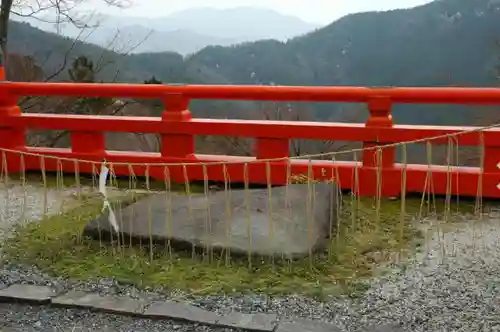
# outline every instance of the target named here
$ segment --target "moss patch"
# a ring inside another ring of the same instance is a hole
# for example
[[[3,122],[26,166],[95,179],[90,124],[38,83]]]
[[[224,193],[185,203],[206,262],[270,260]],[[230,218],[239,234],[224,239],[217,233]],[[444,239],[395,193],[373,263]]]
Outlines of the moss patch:
[[[223,257],[212,260],[186,252],[172,252],[161,246],[150,248],[113,246],[81,237],[82,231],[87,222],[101,213],[102,201],[91,197],[82,197],[79,206],[61,215],[49,216],[39,222],[31,222],[18,227],[11,238],[4,242],[5,264],[21,264],[35,265],[49,274],[83,281],[104,277],[113,278],[120,282],[134,285],[140,288],[151,287],[170,289],[179,289],[198,294],[262,292],[272,294],[300,293],[322,298],[327,295],[344,294],[355,295],[364,290],[363,280],[371,276],[382,265],[392,262],[395,257],[403,258],[412,253],[420,243],[422,236],[410,220],[421,212],[421,200],[407,199],[403,215],[400,201],[381,200],[379,204],[372,199],[354,199],[349,196],[344,196],[338,228],[327,251],[305,259],[296,261],[261,259],[250,264],[245,258],[228,260]],[[138,197],[125,196],[120,199],[129,203]]]

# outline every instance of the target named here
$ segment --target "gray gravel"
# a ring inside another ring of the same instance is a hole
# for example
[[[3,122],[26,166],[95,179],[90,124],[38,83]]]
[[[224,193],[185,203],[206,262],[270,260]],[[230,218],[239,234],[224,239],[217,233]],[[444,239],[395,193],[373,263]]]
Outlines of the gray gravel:
[[[350,328],[360,324],[386,322],[401,323],[410,331],[500,331],[500,220],[495,216],[491,216],[482,222],[472,221],[445,226],[445,232],[432,232],[422,253],[406,268],[393,275],[378,281],[363,298],[352,305],[358,312],[359,321],[353,321],[352,317],[338,317]]]
[[[73,289],[95,291],[105,294],[120,294],[138,298],[161,299],[173,296],[213,311],[222,312],[233,310],[244,312],[277,312],[280,317],[291,316],[320,319],[333,322],[348,331],[356,331],[362,327],[387,323],[400,325],[407,331],[451,331],[500,331],[500,219],[495,215],[490,215],[487,221],[477,222],[470,221],[446,226],[444,234],[439,234],[434,227],[423,250],[410,262],[393,267],[392,273],[371,282],[371,288],[363,297],[356,299],[336,299],[323,303],[299,296],[273,297],[262,295],[233,297],[223,296],[199,297],[180,293],[165,295],[156,290],[140,291],[132,287],[120,285],[111,280],[99,280],[83,283],[51,278],[31,268],[0,267],[0,284],[8,285],[21,282],[48,285],[60,290]],[[70,330],[79,322],[84,331],[223,331],[170,322],[161,322],[94,313],[83,310],[73,310],[6,304],[0,304],[0,326],[15,327],[25,331],[47,331]],[[35,219],[39,217],[38,188],[33,187],[29,193],[31,205],[30,216]],[[15,217],[3,225],[12,225],[20,213],[12,212]],[[69,192],[62,195],[70,200],[73,193]]]
[[[169,321],[162,321],[146,319],[140,319],[115,315],[92,312],[87,310],[65,309],[59,309],[40,306],[33,306],[14,304],[0,304],[0,324],[2,332],[15,331],[28,331],[51,332],[59,331],[64,332],[82,332],[91,331],[114,332],[135,332],[139,331],[156,332],[168,332],[172,331],[179,332],[237,332],[237,330],[220,328],[216,329],[208,327]]]
[[[46,189],[42,187],[27,184],[23,186],[17,181],[11,182],[7,187],[4,183],[0,183],[0,238],[11,229],[13,225],[18,224],[26,220],[40,220],[46,214],[53,214],[62,211],[65,203],[70,199],[74,199],[76,190],[68,190],[64,191],[51,188]]]

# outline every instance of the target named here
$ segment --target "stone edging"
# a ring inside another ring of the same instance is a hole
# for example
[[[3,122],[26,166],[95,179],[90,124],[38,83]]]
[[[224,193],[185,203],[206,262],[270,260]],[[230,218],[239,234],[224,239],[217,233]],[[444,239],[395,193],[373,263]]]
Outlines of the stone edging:
[[[319,321],[305,320],[278,322],[278,315],[261,313],[253,314],[246,314],[235,312],[225,315],[220,315],[185,303],[172,301],[149,301],[117,296],[104,296],[94,293],[75,291],[57,294],[51,287],[20,284],[14,284],[0,290],[0,302],[24,302],[42,305],[50,305],[62,307],[81,308],[132,316],[143,318],[170,319],[219,327],[233,328],[247,331],[264,332],[342,332],[337,327],[331,324]]]

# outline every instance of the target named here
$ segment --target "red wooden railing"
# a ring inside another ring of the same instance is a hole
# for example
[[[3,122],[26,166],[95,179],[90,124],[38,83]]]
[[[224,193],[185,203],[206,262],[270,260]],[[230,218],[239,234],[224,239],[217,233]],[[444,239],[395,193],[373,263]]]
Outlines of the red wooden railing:
[[[186,171],[190,180],[203,180],[205,173],[210,180],[222,181],[228,178],[235,182],[244,182],[244,164],[248,163],[247,173],[251,183],[285,183],[289,164],[293,174],[307,174],[311,164],[314,177],[319,179],[338,176],[342,187],[348,189],[354,188],[353,179],[354,169],[359,177],[359,193],[372,196],[381,183],[383,196],[396,196],[400,194],[403,165],[394,162],[395,147],[385,147],[376,159],[376,148],[363,151],[361,162],[288,160],[290,139],[302,139],[359,141],[368,147],[458,133],[473,127],[415,126],[392,124],[391,107],[394,103],[500,104],[500,89],[490,88],[377,88],[355,87],[314,87],[161,85],[36,83],[4,82],[0,84],[0,149],[33,153],[20,158],[19,153],[7,152],[7,169],[12,172],[22,169],[37,170],[41,168],[41,158],[35,154],[100,162],[104,159],[114,164],[114,170],[119,175],[128,175],[131,167],[115,163],[134,163],[133,172],[142,176],[146,171],[153,177],[164,178],[166,166],[150,164],[165,163],[190,163],[187,167],[176,165],[168,167],[172,180],[183,182]],[[213,99],[328,102],[359,102],[367,104],[370,116],[366,124],[204,119],[192,119],[188,106],[192,99]],[[484,143],[485,155],[483,167],[453,167],[450,172],[447,166],[409,164],[406,168],[406,191],[411,192],[423,192],[427,175],[432,175],[433,192],[443,194],[450,190],[454,194],[477,196],[479,185],[485,197],[500,197],[500,171],[497,165],[500,161],[500,130],[489,129],[459,135],[453,140],[461,146],[477,146]],[[22,113],[16,105],[21,96],[67,96],[100,97],[156,98],[164,100],[165,109],[162,117],[94,116]],[[256,157],[194,154],[194,135],[211,135],[252,137],[256,139]],[[161,135],[161,153],[105,151],[105,132],[154,133]],[[51,130],[66,130],[71,132],[71,149],[26,147],[25,134],[27,128]],[[75,162],[64,160],[46,159],[43,166],[49,171],[62,167],[65,172],[75,171]],[[79,172],[93,172],[93,166],[89,163],[79,163]],[[447,144],[447,137],[432,141],[436,144]],[[382,160],[381,168],[377,169],[376,160]],[[268,162],[263,159],[281,159]],[[226,166],[218,162],[227,162]]]

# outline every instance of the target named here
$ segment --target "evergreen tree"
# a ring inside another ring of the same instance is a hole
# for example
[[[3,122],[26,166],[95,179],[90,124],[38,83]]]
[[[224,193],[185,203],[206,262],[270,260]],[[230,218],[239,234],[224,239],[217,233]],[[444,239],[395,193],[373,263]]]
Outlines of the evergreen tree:
[[[162,81],[158,80],[157,80],[155,76],[151,76],[153,77],[149,79],[144,81],[144,84],[163,84]]]
[[[67,71],[72,82],[77,83],[95,83],[96,79],[96,73],[93,62],[85,56],[78,56],[73,62],[70,69]],[[101,114],[103,110],[111,105],[113,99],[98,97],[82,97],[75,100],[73,112],[77,114],[85,114],[89,115],[96,114]]]
[[[68,69],[68,73],[71,81],[81,83],[94,83],[96,74],[94,68],[94,63],[85,56],[79,56],[74,60],[70,69]]]

